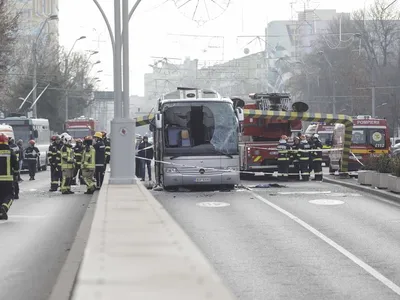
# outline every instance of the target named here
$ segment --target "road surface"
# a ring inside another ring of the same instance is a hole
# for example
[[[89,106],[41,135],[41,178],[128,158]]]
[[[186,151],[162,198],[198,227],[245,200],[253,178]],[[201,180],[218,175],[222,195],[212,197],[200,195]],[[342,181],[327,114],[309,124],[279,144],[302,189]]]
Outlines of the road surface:
[[[46,300],[50,294],[69,251],[87,207],[91,197],[83,194],[84,190],[74,195],[63,195],[59,192],[53,193],[48,192],[50,186],[49,171],[37,173],[36,181],[28,181],[28,176],[23,174],[22,177],[25,181],[20,184],[20,199],[15,201],[9,212],[9,221],[0,221],[0,251],[1,255],[0,266],[0,299],[19,300]],[[75,190],[79,190],[78,186]]]
[[[247,300],[286,299],[324,300],[331,299],[400,299],[400,206],[392,203],[380,201],[375,197],[335,185],[312,182],[291,182],[284,188],[254,188],[250,191],[245,189],[227,192],[152,192],[189,235],[213,264],[218,272],[239,299]],[[265,182],[245,182],[246,187]]]

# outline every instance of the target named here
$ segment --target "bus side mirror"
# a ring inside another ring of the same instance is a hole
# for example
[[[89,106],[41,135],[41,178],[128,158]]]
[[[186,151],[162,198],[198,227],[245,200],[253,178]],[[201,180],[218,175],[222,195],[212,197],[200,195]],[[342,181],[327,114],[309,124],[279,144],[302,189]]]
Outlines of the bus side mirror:
[[[38,138],[39,134],[38,136],[38,131],[36,130],[34,130],[33,135],[34,133],[34,138]]]
[[[244,113],[242,108],[236,108],[236,114],[238,118],[239,122],[243,122],[244,120]]]
[[[161,129],[163,128],[162,115],[161,113],[157,113],[156,115],[155,113],[155,121],[156,127],[157,129]]]

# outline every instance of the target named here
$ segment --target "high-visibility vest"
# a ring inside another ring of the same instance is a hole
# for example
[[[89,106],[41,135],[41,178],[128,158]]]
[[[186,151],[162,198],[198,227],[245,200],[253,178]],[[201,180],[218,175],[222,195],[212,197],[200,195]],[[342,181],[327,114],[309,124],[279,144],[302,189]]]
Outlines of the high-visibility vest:
[[[12,150],[0,150],[0,182],[11,182],[14,180],[12,172],[11,159]]]
[[[95,159],[96,153],[94,147],[90,145],[88,150],[85,146],[82,157],[82,169],[95,169]]]
[[[69,161],[73,161],[74,157],[74,154],[72,148],[67,146],[64,146],[61,151],[61,168],[64,169],[73,169],[74,167],[74,163],[70,163]]]

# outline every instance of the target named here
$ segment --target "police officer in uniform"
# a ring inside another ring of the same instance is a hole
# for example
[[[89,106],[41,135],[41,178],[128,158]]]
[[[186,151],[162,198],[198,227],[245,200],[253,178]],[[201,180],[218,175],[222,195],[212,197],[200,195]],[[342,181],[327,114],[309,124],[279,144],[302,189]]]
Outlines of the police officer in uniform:
[[[96,189],[100,189],[102,185],[104,177],[105,167],[106,154],[105,153],[105,145],[103,141],[103,136],[101,132],[96,132],[94,136],[95,141],[94,146],[93,144],[96,153],[95,166],[95,167]]]
[[[74,154],[71,143],[72,141],[72,137],[68,135],[65,135],[64,138],[63,142],[63,146],[61,150],[61,157],[62,181],[61,186],[60,191],[61,189],[62,194],[74,194],[74,193],[71,189],[71,181],[72,181],[75,164],[74,158]]]
[[[313,180],[320,181],[322,181],[323,177],[322,168],[322,150],[323,146],[320,140],[319,141],[319,136],[318,134],[314,134],[312,138],[313,143],[312,144],[312,149],[318,150],[312,152],[313,164],[313,168],[315,176]]]
[[[15,172],[19,172],[19,167],[18,160],[14,152],[10,148],[8,144],[8,137],[3,134],[0,134],[0,220],[7,220],[8,216],[7,214],[11,206],[13,201],[14,191],[14,180]]]
[[[12,199],[16,200],[19,199],[19,178],[20,176],[19,167],[17,171],[16,169],[14,172],[14,198]],[[20,151],[18,146],[15,143],[15,142],[14,138],[10,137],[8,139],[8,143],[11,150],[13,151],[17,158],[18,163],[19,161]]]
[[[76,141],[76,145],[73,148],[74,153],[75,157],[75,162],[76,160],[75,167],[73,177],[71,185],[77,185],[76,180],[77,176],[80,180],[80,183],[83,184],[85,184],[84,183],[81,177],[81,167],[82,155],[84,148],[83,143],[81,139],[77,139]]]
[[[300,142],[298,151],[299,165],[301,173],[302,179],[304,181],[308,181],[310,176],[309,166],[310,154],[311,147],[308,142],[305,136],[303,134],[300,138]]]
[[[83,180],[87,187],[87,192],[86,190],[85,194],[93,194],[96,189],[96,184],[95,184],[93,179],[95,171],[96,163],[96,153],[95,149],[92,144],[94,139],[90,136],[86,136],[84,140],[84,146],[82,156],[82,163],[81,167],[82,175]]]
[[[36,144],[34,140],[30,140],[29,142],[29,146],[25,149],[25,153],[24,158],[27,162],[28,166],[30,179],[28,180],[35,180],[35,176],[37,167],[37,162],[39,155],[40,157],[40,152],[38,148],[34,145]]]
[[[287,142],[288,138],[286,135],[282,135],[278,145],[277,147],[278,153],[277,163],[278,165],[278,179],[282,181],[287,181],[288,179],[289,167],[290,160],[289,162],[290,156],[290,149],[291,149]]]

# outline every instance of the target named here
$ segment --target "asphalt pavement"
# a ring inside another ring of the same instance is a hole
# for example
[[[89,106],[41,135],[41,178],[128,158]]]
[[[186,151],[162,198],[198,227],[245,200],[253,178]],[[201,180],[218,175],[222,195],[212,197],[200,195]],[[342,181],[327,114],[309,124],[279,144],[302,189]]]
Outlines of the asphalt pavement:
[[[243,181],[244,188],[229,192],[210,191],[196,192],[152,192],[159,201],[188,234],[212,263],[219,274],[239,299],[259,300],[276,299],[305,299],[309,300],[332,299],[400,299],[400,205],[383,201],[374,196],[332,184],[315,182],[288,182],[285,187],[270,187],[254,188],[256,184],[273,183],[270,181]]]
[[[9,221],[0,221],[0,252],[1,256],[0,265],[0,300],[46,300],[50,294],[70,249],[91,197],[83,194],[86,188],[74,187],[75,195],[63,195],[59,192],[52,193],[48,191],[50,187],[49,171],[37,173],[35,181],[28,181],[28,176],[23,173],[22,177],[25,181],[20,184],[20,199],[14,202],[9,212]]]

